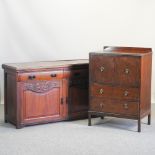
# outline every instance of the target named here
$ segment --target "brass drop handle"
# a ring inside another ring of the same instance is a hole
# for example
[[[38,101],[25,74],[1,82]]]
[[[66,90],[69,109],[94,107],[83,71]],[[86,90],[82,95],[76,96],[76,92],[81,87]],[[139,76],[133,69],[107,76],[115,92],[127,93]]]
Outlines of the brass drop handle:
[[[56,77],[58,75],[56,74],[51,74],[51,77]]]
[[[129,74],[129,69],[127,68],[125,68],[125,73],[128,74]]]
[[[103,108],[104,106],[104,104],[102,103],[100,103],[100,107]]]
[[[124,96],[128,96],[129,92],[127,91],[125,91],[124,94]]]
[[[36,78],[36,76],[34,75],[30,75],[29,74],[28,79],[32,80]]]
[[[124,109],[128,109],[128,104],[126,102],[124,105]]]
[[[103,66],[102,67],[101,65],[100,70],[102,73],[105,69],[105,67]]]
[[[105,93],[104,92],[102,88],[99,90],[100,95],[101,94]]]

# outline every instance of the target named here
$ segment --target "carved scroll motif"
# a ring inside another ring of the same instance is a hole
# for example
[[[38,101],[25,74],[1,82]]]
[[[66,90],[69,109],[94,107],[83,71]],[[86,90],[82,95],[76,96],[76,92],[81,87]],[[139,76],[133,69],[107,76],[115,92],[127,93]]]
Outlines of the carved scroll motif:
[[[25,90],[29,90],[34,92],[41,93],[46,92],[56,87],[60,87],[60,83],[58,82],[45,81],[41,81],[39,82],[25,83],[24,84],[24,88]]]

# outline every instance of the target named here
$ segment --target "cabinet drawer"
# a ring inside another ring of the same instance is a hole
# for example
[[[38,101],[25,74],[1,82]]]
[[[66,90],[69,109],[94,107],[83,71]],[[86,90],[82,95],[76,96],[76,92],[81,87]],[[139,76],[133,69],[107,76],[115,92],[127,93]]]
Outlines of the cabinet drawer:
[[[140,58],[138,57],[131,57],[127,56],[123,56],[121,57],[117,57],[115,60],[115,66],[116,64],[115,71],[115,82],[120,85],[126,85],[135,86],[139,86],[140,84]]]
[[[102,55],[93,55],[91,56],[90,54],[90,71],[89,69],[90,77],[91,81],[103,83],[113,83],[115,75],[114,72],[114,57],[110,56]]]
[[[102,99],[96,98],[92,98],[90,101],[90,105],[89,110],[98,112],[113,113],[118,114],[133,115],[137,115],[138,113],[138,109],[139,103],[137,102],[120,101],[114,100],[105,100],[101,98]]]
[[[75,79],[83,78],[87,77],[88,79],[88,73],[89,75],[88,70],[89,69],[74,69],[72,70],[65,70],[64,73],[64,78],[68,78]]]
[[[59,70],[61,71],[55,71],[57,70],[53,71],[55,70],[46,72],[45,71],[43,72],[38,72],[24,73],[19,73],[18,76],[17,80],[20,81],[35,80],[48,80],[59,79],[63,78],[63,71]]]
[[[90,95],[94,97],[100,97],[108,99],[118,99],[123,100],[121,99],[126,100],[139,100],[139,88],[130,88],[117,86],[103,85],[95,83],[90,86]]]

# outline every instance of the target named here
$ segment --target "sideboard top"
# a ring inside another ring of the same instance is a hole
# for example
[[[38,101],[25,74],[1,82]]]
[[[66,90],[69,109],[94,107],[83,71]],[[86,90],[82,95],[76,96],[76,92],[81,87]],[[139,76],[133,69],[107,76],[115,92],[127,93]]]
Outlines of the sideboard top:
[[[9,69],[12,69],[17,71],[26,70],[44,69],[48,69],[58,67],[68,67],[76,65],[88,64],[89,61],[86,59],[77,59],[75,60],[65,60],[49,61],[44,61],[32,62],[16,63],[12,63],[2,64],[2,68],[7,69],[5,68]]]

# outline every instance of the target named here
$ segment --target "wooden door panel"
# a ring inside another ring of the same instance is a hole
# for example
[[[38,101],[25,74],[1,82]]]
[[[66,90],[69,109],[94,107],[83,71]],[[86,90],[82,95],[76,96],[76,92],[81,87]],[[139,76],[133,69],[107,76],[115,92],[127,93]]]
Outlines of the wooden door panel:
[[[96,56],[90,57],[90,77],[91,81],[109,84],[112,83],[113,83],[115,75],[114,77],[114,57],[110,56],[98,55],[94,55]]]
[[[30,82],[30,81],[26,83],[27,82],[20,82],[20,88],[22,88],[21,100],[22,104],[21,103],[22,112],[21,117],[22,115],[22,120],[25,122],[37,122],[45,120],[54,120],[63,118],[63,108],[64,104],[61,103],[63,95],[62,94],[62,80],[58,80],[56,81],[41,81],[37,82],[37,81]]]
[[[38,117],[43,117],[47,116],[60,117],[61,113],[60,100],[60,92],[59,88],[54,88],[48,92],[44,93],[37,93],[30,91],[24,91],[24,118],[27,119]]]
[[[133,86],[138,87],[140,84],[140,59],[139,57],[135,57],[123,56],[124,57],[119,57],[115,58],[116,70],[115,70],[116,72],[115,76],[116,80],[116,84],[121,85],[129,85],[130,87]]]

